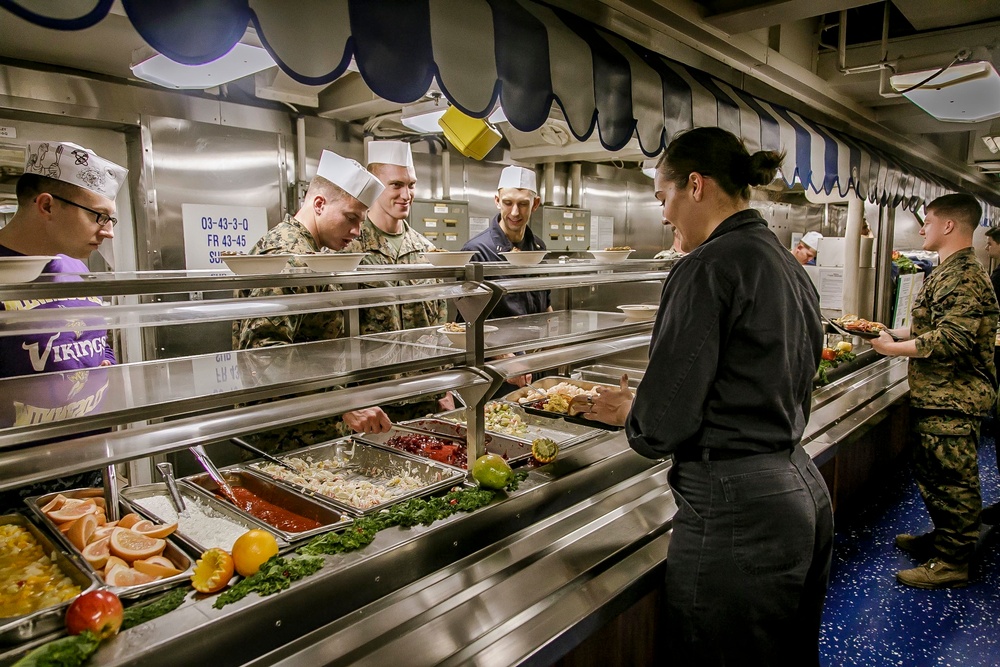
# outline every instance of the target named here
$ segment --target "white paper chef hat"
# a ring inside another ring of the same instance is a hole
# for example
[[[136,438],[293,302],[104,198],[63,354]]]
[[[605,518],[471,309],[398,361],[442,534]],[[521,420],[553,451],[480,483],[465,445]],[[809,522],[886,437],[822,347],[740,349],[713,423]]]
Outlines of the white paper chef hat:
[[[383,184],[355,160],[346,158],[330,151],[324,150],[321,155],[317,175],[328,180],[370,208],[384,189]]]
[[[32,142],[27,145],[27,154],[24,173],[44,176],[84,188],[113,200],[126,179],[127,169],[97,155],[92,151],[75,144],[66,142]]]
[[[504,168],[501,174],[498,185],[498,190],[506,188],[511,188],[526,189],[531,191],[537,193],[536,180],[536,175],[534,171],[526,168],[515,166],[509,166]]]
[[[819,232],[811,231],[801,237],[799,242],[816,251],[818,248],[819,241],[824,238]]]
[[[408,167],[414,167],[410,143],[401,141],[389,140],[374,140],[367,143],[368,159],[366,164],[384,164]]]

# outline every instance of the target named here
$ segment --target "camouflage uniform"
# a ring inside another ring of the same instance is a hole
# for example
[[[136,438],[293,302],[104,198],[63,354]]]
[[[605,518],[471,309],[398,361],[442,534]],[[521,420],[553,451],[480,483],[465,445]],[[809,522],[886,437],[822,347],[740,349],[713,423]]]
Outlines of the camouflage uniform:
[[[969,562],[978,537],[981,500],[977,455],[979,429],[982,417],[987,414],[996,397],[996,372],[993,356],[994,338],[1000,309],[987,274],[976,258],[972,249],[968,248],[951,255],[928,278],[914,304],[911,329],[919,356],[910,360],[908,376],[915,427],[919,440],[914,456],[914,474],[934,525],[934,548],[948,563],[961,564]]]
[[[334,339],[344,334],[344,320],[341,310],[270,318],[259,318],[233,322],[233,348],[239,350]],[[274,430],[248,435],[245,439],[271,453],[283,452],[350,434],[350,430],[340,417],[332,417]],[[249,254],[312,253],[320,252],[320,248],[308,230],[290,214],[284,220],[265,234],[251,250]],[[262,288],[239,292],[240,297],[266,297],[340,290],[338,285]],[[305,265],[294,257],[289,263],[296,266]]]
[[[447,303],[444,299],[359,309],[360,334],[379,333],[443,325],[447,317]],[[398,255],[370,219],[366,219],[362,225],[359,236],[345,248],[343,252],[366,253],[363,264],[389,266],[396,265],[419,264],[421,253],[434,249],[434,245],[405,221],[402,241]],[[437,398],[412,400],[382,407],[393,422],[421,417],[437,412]],[[406,281],[378,281],[361,283],[363,288],[375,288],[408,285],[420,286],[441,283],[436,279],[419,279]]]

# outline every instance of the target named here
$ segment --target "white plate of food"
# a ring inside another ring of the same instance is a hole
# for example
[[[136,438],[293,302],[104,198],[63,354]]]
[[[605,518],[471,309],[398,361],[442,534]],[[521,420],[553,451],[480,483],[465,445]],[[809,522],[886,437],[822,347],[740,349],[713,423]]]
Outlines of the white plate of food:
[[[264,274],[274,274],[279,273],[286,267],[289,260],[296,256],[292,254],[280,254],[246,255],[232,254],[234,255],[222,255],[222,259],[227,265],[230,270],[237,274],[243,275]]]
[[[617,263],[626,260],[634,250],[628,247],[612,247],[601,250],[592,250],[588,251],[597,261],[604,263]]]
[[[548,253],[548,250],[530,251],[521,251],[514,250],[500,253],[510,264],[518,266],[526,266],[540,264]]]
[[[466,341],[466,327],[465,323],[448,323],[438,329],[438,332],[446,336],[449,340],[452,346],[464,348]],[[484,325],[484,338],[488,338],[490,334],[498,330],[497,326],[489,325]]]
[[[53,256],[11,256],[9,257],[0,257],[0,283],[20,283],[33,281],[40,275],[46,265],[57,257]]]
[[[658,305],[640,304],[617,305],[617,308],[623,312],[627,320],[643,321],[655,319],[658,309]]]
[[[457,267],[464,266],[469,262],[476,251],[426,251],[422,253],[423,261],[439,267]]]
[[[300,254],[295,256],[307,265],[309,269],[315,272],[351,272],[356,270],[367,253],[346,253],[331,252],[327,253]]]

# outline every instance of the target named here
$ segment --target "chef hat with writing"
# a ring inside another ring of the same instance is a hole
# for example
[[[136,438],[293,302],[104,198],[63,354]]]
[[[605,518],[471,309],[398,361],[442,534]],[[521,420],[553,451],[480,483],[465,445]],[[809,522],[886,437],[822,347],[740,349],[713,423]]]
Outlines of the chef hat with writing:
[[[384,185],[373,175],[353,159],[348,159],[330,151],[323,150],[316,175],[326,179],[333,183],[368,207],[372,206],[384,189]]]
[[[368,160],[366,164],[385,164],[412,168],[414,166],[410,144],[402,141],[388,140],[374,140],[367,143]]]
[[[818,232],[812,231],[805,234],[801,237],[800,242],[813,250],[817,250],[818,248],[819,241],[825,237]]]
[[[32,142],[27,145],[27,154],[24,173],[43,176],[81,187],[113,200],[126,179],[127,169],[97,155],[92,151],[71,142]]]
[[[536,173],[532,170],[517,166],[507,166],[501,173],[498,185],[498,190],[509,188],[525,189],[537,193],[536,178]]]

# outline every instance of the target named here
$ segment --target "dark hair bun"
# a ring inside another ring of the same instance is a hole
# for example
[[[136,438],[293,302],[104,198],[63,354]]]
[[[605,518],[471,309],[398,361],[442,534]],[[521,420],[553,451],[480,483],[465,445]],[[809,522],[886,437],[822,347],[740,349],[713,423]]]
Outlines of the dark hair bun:
[[[751,186],[765,185],[773,181],[784,157],[782,153],[771,151],[758,151],[748,157],[747,176],[747,183]]]

